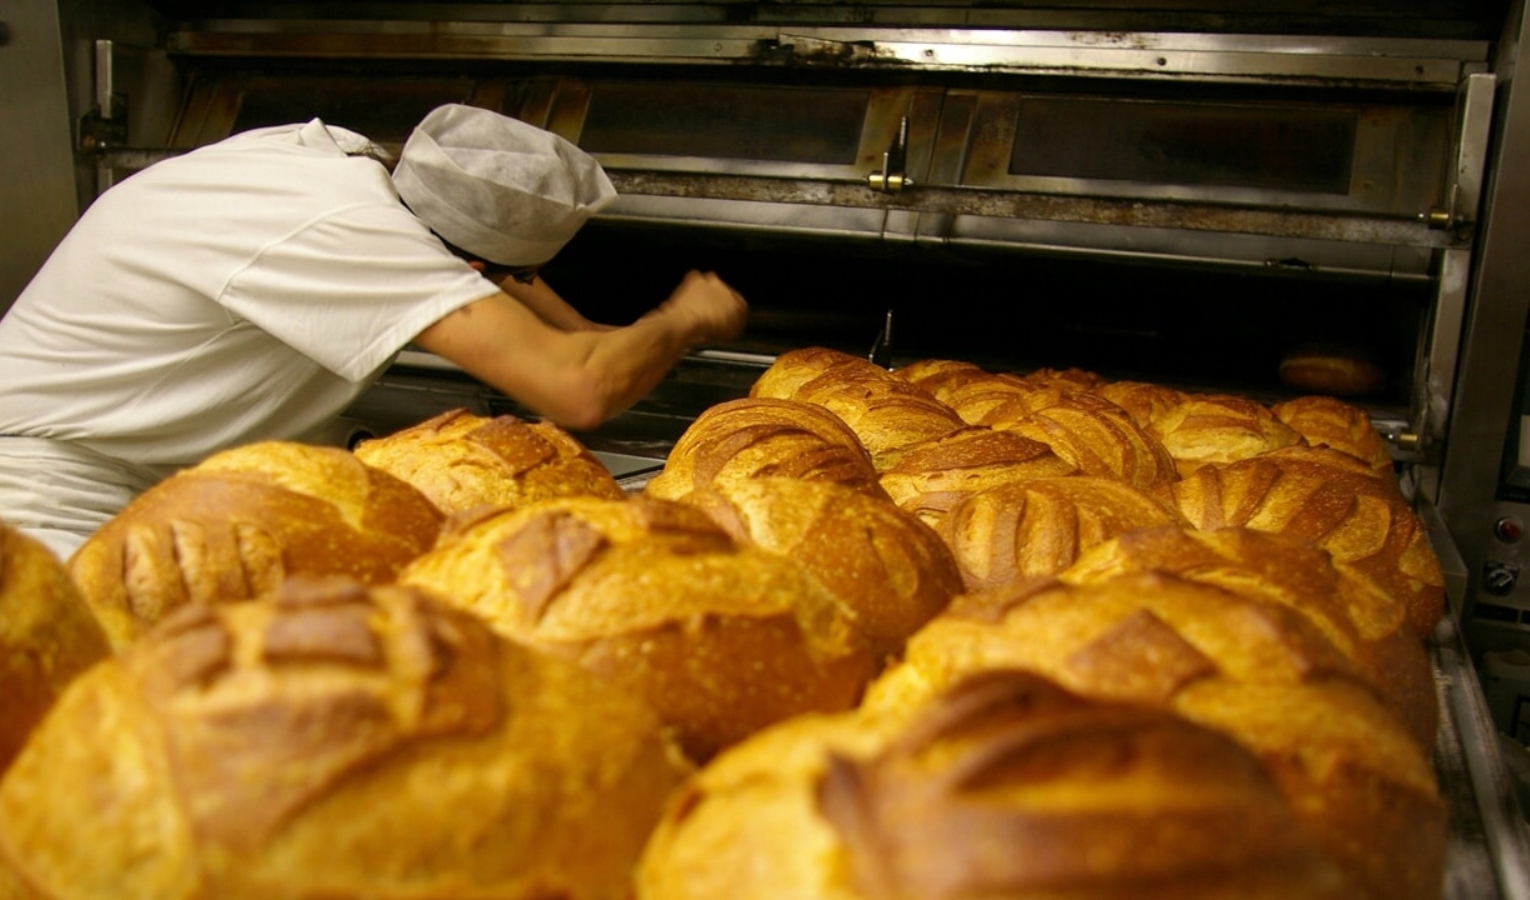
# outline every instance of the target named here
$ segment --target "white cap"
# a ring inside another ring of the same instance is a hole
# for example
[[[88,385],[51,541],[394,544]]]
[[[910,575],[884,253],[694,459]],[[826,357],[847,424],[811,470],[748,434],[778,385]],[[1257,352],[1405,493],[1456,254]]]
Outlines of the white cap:
[[[404,146],[392,177],[398,192],[411,210],[444,240],[487,261],[508,266],[540,265],[551,259],[594,214],[617,198],[615,189],[597,162],[573,143],[542,129],[483,108],[451,103],[434,109],[419,123]]]

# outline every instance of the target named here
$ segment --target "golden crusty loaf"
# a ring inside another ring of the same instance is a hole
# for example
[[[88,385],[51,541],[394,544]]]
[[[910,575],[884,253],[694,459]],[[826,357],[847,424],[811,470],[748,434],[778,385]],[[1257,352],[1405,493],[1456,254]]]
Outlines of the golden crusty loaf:
[[[116,647],[122,646],[175,607],[192,602],[212,603],[248,599],[270,593],[288,575],[343,575],[370,584],[389,583],[406,562],[432,545],[443,517],[424,495],[395,477],[363,463],[347,450],[285,442],[262,442],[221,452],[172,476],[137,497],[81,546],[68,562],[70,572]]]
[[[68,684],[81,673],[110,654],[111,650],[103,631],[62,564],[45,545],[4,523],[0,523],[0,775],[5,771],[33,729]]]
[[[868,451],[879,470],[895,458],[902,448],[941,436],[961,428],[966,424],[954,410],[937,400],[925,390],[861,358],[820,347],[783,352],[750,388],[751,397],[797,400],[822,406],[842,419]]]
[[[933,529],[889,501],[873,498],[832,482],[814,482],[782,477],[765,477],[693,492],[682,501],[700,508],[738,541],[786,556],[805,567],[841,600],[855,624],[881,656],[900,653],[904,640],[949,603],[963,588],[962,577],[947,547]]]
[[[856,625],[854,613],[804,566],[775,552],[737,544],[706,513],[693,506],[638,495],[622,501],[581,498],[548,499],[518,511],[502,511],[448,527],[437,546],[411,563],[399,577],[401,583],[421,587],[486,619],[497,631],[517,641],[574,660],[609,681],[645,698],[676,731],[686,754],[699,761],[768,724],[802,712],[852,708],[881,661]]]
[[[1160,706],[1238,742],[1263,761],[1302,821],[1364,889],[1358,897],[1436,900],[1443,879],[1447,815],[1427,751],[1405,730],[1348,659],[1297,611],[1168,574],[1137,572],[1090,585],[1034,584],[1014,589],[963,596],[907,643],[905,661],[889,669],[867,690],[867,710],[906,708],[972,672],[1016,667],[1039,673],[1084,696]]]
[[[1332,397],[1312,395],[1300,397],[1273,405],[1270,410],[1276,417],[1301,435],[1314,447],[1328,447],[1356,457],[1379,471],[1393,473],[1393,462],[1385,441],[1375,428],[1365,410]]]
[[[445,516],[484,506],[515,508],[548,497],[587,495],[618,499],[624,492],[608,469],[586,448],[564,430],[548,421],[527,422],[509,414],[486,418],[458,408],[387,436],[363,442],[354,449],[357,458],[410,484],[430,499]]]
[[[1071,584],[1092,584],[1132,572],[1159,571],[1219,586],[1236,593],[1287,606],[1299,612],[1354,663],[1371,688],[1386,701],[1406,729],[1425,749],[1434,745],[1439,715],[1434,677],[1423,643],[1407,622],[1405,608],[1354,574],[1337,568],[1327,552],[1295,538],[1237,527],[1203,531],[1172,526],[1130,531],[1087,549],[1058,579]]]
[[[246,603],[182,607],[117,657],[92,669],[69,688],[0,785],[0,871],[35,895],[57,900],[314,897],[419,898],[621,898],[627,896],[631,869],[670,791],[689,770],[645,705],[576,667],[503,641],[478,620],[397,586],[367,589],[352,581],[292,579],[275,597]]]
[[[934,525],[954,556],[968,591],[990,589],[1032,578],[1055,575],[1071,565],[1082,550],[1134,529],[1188,524],[1170,505],[1119,480],[1081,475],[1031,479],[1001,484],[966,496]]]
[[[1146,490],[1178,479],[1176,464],[1165,447],[1121,407],[1092,393],[1077,391],[1061,392],[1049,391],[1016,398],[993,407],[980,423],[999,430],[1012,431],[1047,445],[1059,456],[1084,474],[1114,478]]]
[[[1036,393],[1043,387],[1011,373],[992,373],[973,364],[954,360],[928,359],[915,362],[894,371],[894,375],[918,386],[952,409],[968,424],[979,425],[995,406]]]
[[[994,671],[959,682],[901,719],[855,715],[801,717],[763,732],[719,757],[677,791],[641,860],[637,878],[638,900],[988,900],[1037,900],[1350,898],[1357,892],[1299,822],[1259,761],[1228,739],[1161,710],[1085,699],[1029,673]]]
[[[1246,398],[1233,395],[1185,392],[1153,393],[1128,385],[1119,393],[1110,391],[1108,384],[1096,393],[1113,400],[1113,393],[1125,402],[1137,404],[1137,412],[1127,409],[1134,419],[1164,445],[1182,477],[1208,462],[1227,462],[1249,458],[1264,452],[1302,443],[1301,435],[1277,418],[1269,408]]]
[[[1325,549],[1340,567],[1351,569],[1406,607],[1410,624],[1418,635],[1427,637],[1437,623],[1444,606],[1444,577],[1423,523],[1391,478],[1377,477],[1374,472],[1345,469],[1313,459],[1309,454],[1296,455],[1278,451],[1243,461],[1207,464],[1169,489],[1176,506],[1195,527],[1205,529],[1239,526],[1297,537]]]
[[[1282,357],[1277,371],[1282,382],[1291,387],[1307,393],[1337,396],[1362,396],[1379,392],[1386,385],[1386,373],[1370,353],[1356,347],[1325,343],[1312,343],[1293,348]]]
[[[645,484],[644,494],[661,499],[676,500],[695,489],[760,476],[781,476],[840,483],[878,497],[885,497],[869,454],[846,424],[823,407],[801,401],[760,398],[741,398],[708,407],[686,428],[666,458],[664,469]]]
[[[1013,481],[1076,474],[1076,468],[1059,457],[1047,445],[1015,433],[978,426],[967,428],[906,449],[894,463],[881,472],[878,481],[895,503],[933,525],[965,497],[990,487]]]

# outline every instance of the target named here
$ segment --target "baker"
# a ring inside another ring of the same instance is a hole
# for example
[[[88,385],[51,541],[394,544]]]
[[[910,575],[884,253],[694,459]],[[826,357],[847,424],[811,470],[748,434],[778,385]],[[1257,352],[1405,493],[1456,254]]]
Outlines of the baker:
[[[63,559],[132,498],[165,476],[220,450],[257,440],[310,440],[347,408],[409,343],[438,354],[547,419],[573,429],[590,428],[636,403],[696,344],[730,339],[743,329],[748,308],[738,293],[713,273],[689,272],[667,298],[632,324],[616,328],[588,321],[536,274],[588,220],[617,196],[595,159],[556,135],[486,109],[454,104],[434,109],[417,125],[396,160],[362,135],[319,121],[253,130],[152,165],[105,192],[87,209],[0,322],[0,519],[41,540]]]

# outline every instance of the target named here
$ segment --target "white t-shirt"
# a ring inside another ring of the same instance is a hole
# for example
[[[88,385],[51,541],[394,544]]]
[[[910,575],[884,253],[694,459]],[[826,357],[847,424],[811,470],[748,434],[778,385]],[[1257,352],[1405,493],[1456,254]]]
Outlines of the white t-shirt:
[[[385,168],[373,159],[345,154],[365,146],[364,137],[317,121],[248,132],[153,165],[115,185],[93,203],[0,322],[0,434],[65,439],[108,457],[167,472],[224,448],[259,440],[298,439],[343,411],[415,335],[447,313],[495,291],[495,287],[453,254],[401,203]]]

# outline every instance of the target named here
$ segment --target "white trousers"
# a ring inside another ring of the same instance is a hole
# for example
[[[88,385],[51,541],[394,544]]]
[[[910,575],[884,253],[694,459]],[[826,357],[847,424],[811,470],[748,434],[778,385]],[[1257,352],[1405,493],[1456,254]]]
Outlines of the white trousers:
[[[159,480],[159,476],[147,468],[100,454],[71,442],[40,438],[0,436],[0,520],[43,543],[65,562],[81,544],[131,500]]]

